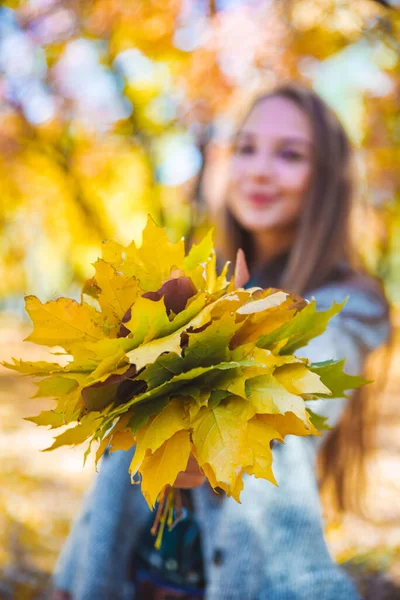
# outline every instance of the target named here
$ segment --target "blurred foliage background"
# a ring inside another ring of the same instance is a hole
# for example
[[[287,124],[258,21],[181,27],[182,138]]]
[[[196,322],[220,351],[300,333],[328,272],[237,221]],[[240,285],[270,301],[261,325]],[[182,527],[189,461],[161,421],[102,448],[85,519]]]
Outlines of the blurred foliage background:
[[[101,240],[112,236],[126,242],[139,234],[148,211],[175,236],[184,234],[190,224],[190,203],[199,196],[195,181],[201,172],[207,143],[223,147],[234,124],[235,112],[246,97],[285,79],[298,78],[313,86],[338,111],[359,153],[360,196],[368,213],[368,236],[363,226],[360,242],[367,265],[383,277],[393,302],[400,302],[400,289],[394,275],[400,264],[400,15],[372,0],[267,0],[263,1],[195,0],[11,0],[0,8],[0,178],[2,186],[0,212],[0,297],[3,304],[20,303],[23,292],[35,293],[47,298],[80,284],[91,272],[90,262],[97,256]]]
[[[251,96],[287,79],[300,79],[317,90],[339,114],[355,146],[359,182],[353,230],[367,268],[382,278],[394,308],[400,305],[400,22],[399,3],[368,0],[122,0],[2,0],[0,12],[0,358],[42,355],[32,344],[20,345],[28,326],[24,312],[24,294],[35,294],[43,300],[66,295],[78,298],[82,282],[89,277],[102,240],[111,237],[125,243],[139,236],[148,212],[175,237],[185,234],[193,223],[193,207],[215,209],[221,200],[227,143],[242,108]],[[21,419],[44,407],[44,400],[27,400],[33,389],[4,370],[0,371],[0,423],[2,460],[0,470],[0,598],[41,598],[55,558],[94,466],[81,470],[81,454],[60,451],[51,457],[37,453],[52,437]],[[387,486],[372,501],[382,527],[358,529],[359,521],[329,525],[329,539],[336,556],[376,572],[388,571],[399,582],[400,516],[393,494],[400,492],[399,486],[392,488],[393,470],[400,469],[399,417],[396,403],[399,386],[394,374],[388,387],[381,437],[384,450]],[[371,598],[395,598],[395,592],[371,592],[371,584],[364,586]]]

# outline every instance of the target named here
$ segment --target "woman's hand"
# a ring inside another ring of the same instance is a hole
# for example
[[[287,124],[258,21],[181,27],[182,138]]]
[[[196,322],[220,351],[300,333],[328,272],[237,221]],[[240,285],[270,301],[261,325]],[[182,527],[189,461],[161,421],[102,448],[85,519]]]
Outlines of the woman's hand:
[[[193,454],[191,454],[186,469],[179,474],[173,486],[175,488],[188,489],[198,487],[203,484],[206,479],[205,475],[200,469],[199,465]],[[249,270],[246,262],[246,258],[242,249],[240,248],[236,256],[235,279],[235,283],[236,287],[241,287],[246,284],[249,279]]]
[[[238,289],[242,287],[249,281],[250,277],[249,270],[247,264],[246,258],[243,250],[240,247],[237,252],[236,258],[236,262],[234,275],[235,285]]]
[[[193,454],[191,454],[185,471],[178,474],[177,478],[173,486],[174,488],[187,489],[198,487],[203,484],[206,478],[202,471],[201,471],[197,462]],[[244,253],[242,249],[239,249],[237,253],[235,271],[234,275],[236,287],[241,287],[246,284],[249,278],[249,273]]]
[[[177,478],[173,486],[175,488],[182,489],[186,489],[195,488],[201,486],[204,482],[206,478],[202,471],[200,469],[196,459],[191,453],[190,455],[188,463],[185,471],[178,474]]]
[[[72,595],[67,592],[63,590],[59,589],[55,589],[51,591],[50,600],[72,600]]]

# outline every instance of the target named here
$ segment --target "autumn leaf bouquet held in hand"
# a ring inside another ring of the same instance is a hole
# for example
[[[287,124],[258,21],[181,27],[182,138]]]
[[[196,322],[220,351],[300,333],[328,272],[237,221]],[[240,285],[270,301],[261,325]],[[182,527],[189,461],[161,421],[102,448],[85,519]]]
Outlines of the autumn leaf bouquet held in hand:
[[[50,450],[65,445],[88,444],[86,456],[95,443],[97,461],[108,447],[110,452],[135,448],[130,468],[131,481],[140,481],[142,493],[151,508],[162,497],[168,516],[173,514],[172,500],[165,506],[166,492],[186,466],[192,454],[213,489],[220,488],[239,502],[244,473],[276,483],[272,469],[271,440],[283,442],[286,435],[319,435],[326,423],[309,408],[309,400],[344,395],[345,390],[360,386],[364,380],[343,373],[343,362],[312,363],[294,353],[324,331],[329,321],[343,306],[335,304],[326,312],[317,312],[315,301],[308,303],[298,296],[276,289],[240,288],[240,261],[231,280],[227,280],[228,264],[218,274],[211,232],[185,256],[184,242],[171,243],[164,229],[158,228],[149,217],[140,248],[133,241],[127,248],[112,240],[103,242],[102,255],[94,264],[95,274],[83,287],[80,303],[64,297],[44,303],[34,296],[26,296],[26,309],[34,325],[33,332],[25,339],[41,345],[64,348],[67,361],[62,367],[58,362],[28,362],[14,359],[5,366],[38,379],[36,396],[52,396],[58,401],[54,408],[28,420],[53,428],[72,425],[56,437]]]

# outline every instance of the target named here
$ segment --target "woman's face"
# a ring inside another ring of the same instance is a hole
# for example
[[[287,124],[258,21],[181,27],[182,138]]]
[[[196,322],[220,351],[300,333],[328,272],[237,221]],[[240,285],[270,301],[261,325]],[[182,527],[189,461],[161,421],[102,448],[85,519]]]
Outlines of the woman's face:
[[[312,132],[309,120],[305,113],[291,101],[281,97],[271,97],[260,102],[252,109],[239,133],[233,152],[230,168],[230,179],[228,197],[228,207],[237,221],[245,230],[254,233],[275,229],[283,230],[295,228],[300,215],[305,195],[309,185],[312,171]]]

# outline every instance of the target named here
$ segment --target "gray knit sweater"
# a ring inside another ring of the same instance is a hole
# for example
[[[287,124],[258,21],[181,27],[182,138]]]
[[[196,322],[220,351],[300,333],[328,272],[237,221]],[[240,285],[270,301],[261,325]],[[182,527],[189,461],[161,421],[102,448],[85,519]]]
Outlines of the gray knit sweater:
[[[201,530],[207,584],[205,600],[356,600],[359,596],[353,584],[332,559],[326,545],[313,463],[320,439],[288,437],[284,445],[278,444],[274,451],[274,472],[279,485],[278,489],[265,480],[246,477],[241,505],[229,498],[220,501],[210,490],[207,483],[193,491],[194,508]],[[138,486],[131,486],[128,472],[132,452],[117,452],[103,457],[100,470],[87,494],[57,563],[53,579],[54,585],[71,593],[74,600],[133,600],[134,590],[128,576],[130,563],[141,529],[148,520],[149,511]],[[350,282],[329,284],[313,292],[320,310],[350,295],[350,299],[341,314],[334,318],[326,332],[297,353],[314,361],[346,357],[347,372],[359,372],[368,353],[386,340],[388,333],[386,308],[373,289]],[[328,416],[332,426],[338,421],[346,401],[341,399],[313,401],[313,409]]]

